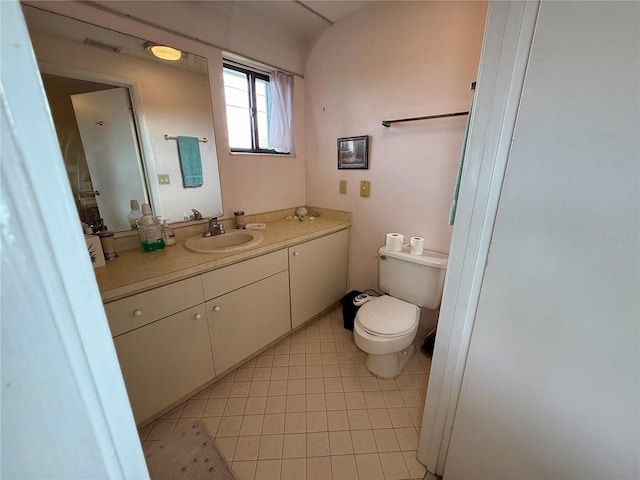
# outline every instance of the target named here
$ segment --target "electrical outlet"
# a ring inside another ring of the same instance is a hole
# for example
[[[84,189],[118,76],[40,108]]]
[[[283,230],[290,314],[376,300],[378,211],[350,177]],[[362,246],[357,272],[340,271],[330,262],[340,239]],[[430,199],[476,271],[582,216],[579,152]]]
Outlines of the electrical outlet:
[[[339,194],[346,194],[347,192],[347,181],[345,180],[340,180],[339,183]]]
[[[170,183],[170,178],[169,174],[158,174],[158,181],[160,185],[169,185]]]
[[[371,185],[370,181],[368,181],[363,180],[360,184],[360,196],[363,197],[370,197],[370,189]]]

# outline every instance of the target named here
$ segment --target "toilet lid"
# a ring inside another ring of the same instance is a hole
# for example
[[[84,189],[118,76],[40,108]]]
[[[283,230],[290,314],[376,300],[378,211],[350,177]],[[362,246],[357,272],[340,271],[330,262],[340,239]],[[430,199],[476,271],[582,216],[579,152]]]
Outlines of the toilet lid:
[[[390,296],[385,295],[368,302],[361,306],[357,313],[357,322],[367,331],[375,335],[388,336],[396,336],[401,335],[411,330],[415,325],[418,319],[419,308],[414,305],[395,298]]]

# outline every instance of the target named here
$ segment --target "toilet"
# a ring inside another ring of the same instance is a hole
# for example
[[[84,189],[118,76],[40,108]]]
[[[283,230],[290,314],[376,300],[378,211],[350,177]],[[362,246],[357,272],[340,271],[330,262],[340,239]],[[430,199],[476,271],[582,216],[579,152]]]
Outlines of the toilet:
[[[368,354],[366,358],[366,367],[373,374],[382,378],[394,378],[400,374],[414,350],[413,341],[417,333],[420,315],[420,308],[436,309],[440,304],[448,258],[445,254],[424,250],[421,255],[411,254],[406,246],[400,251],[391,251],[384,246],[379,249],[379,287],[385,295],[374,297],[358,309],[354,324],[354,340],[358,347]]]

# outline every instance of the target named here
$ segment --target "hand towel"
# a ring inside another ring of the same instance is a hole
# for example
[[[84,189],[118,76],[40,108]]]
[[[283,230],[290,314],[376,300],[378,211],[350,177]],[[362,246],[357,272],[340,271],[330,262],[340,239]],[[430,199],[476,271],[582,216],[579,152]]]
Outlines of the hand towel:
[[[199,142],[198,138],[194,137],[178,136],[178,148],[184,187],[198,187],[203,185],[203,180],[201,160]]]

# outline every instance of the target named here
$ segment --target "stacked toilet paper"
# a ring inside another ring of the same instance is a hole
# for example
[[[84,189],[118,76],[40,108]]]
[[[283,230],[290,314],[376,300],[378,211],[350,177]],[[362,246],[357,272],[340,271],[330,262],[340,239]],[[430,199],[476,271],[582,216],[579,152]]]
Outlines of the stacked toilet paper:
[[[407,244],[404,243],[404,235],[399,233],[387,233],[386,238],[386,248],[391,251],[402,251],[404,247],[408,248],[410,253],[416,255],[422,255],[424,248],[424,237],[412,236]]]

